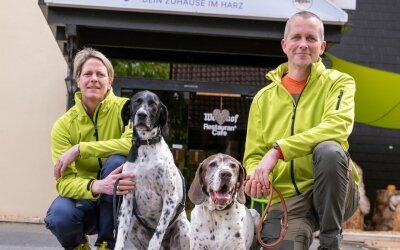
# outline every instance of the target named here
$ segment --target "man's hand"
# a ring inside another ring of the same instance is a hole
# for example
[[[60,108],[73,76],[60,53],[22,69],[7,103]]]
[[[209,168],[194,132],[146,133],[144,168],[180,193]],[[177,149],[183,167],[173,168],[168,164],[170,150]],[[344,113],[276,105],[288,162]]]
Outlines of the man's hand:
[[[269,175],[271,173],[279,159],[279,154],[278,150],[274,149],[270,149],[264,156],[257,166],[252,176],[246,176],[245,187],[245,193],[250,196],[258,198],[266,196],[270,188]]]
[[[248,196],[258,198],[263,197],[266,195],[264,190],[261,189],[261,185],[258,181],[253,178],[253,176],[248,175],[246,178],[244,185],[244,191]]]
[[[72,147],[63,154],[61,156],[57,161],[54,167],[54,177],[56,180],[60,178],[61,177],[63,177],[65,169],[73,162],[78,158],[80,154],[79,149],[79,144],[77,144]]]
[[[102,194],[106,194],[111,195],[113,194],[115,182],[119,179],[116,195],[124,195],[128,193],[130,191],[135,188],[135,183],[133,180],[133,173],[129,172],[122,172],[123,165],[121,165],[113,171],[105,178],[101,180],[95,180],[93,183],[92,187],[92,191],[93,195]]]

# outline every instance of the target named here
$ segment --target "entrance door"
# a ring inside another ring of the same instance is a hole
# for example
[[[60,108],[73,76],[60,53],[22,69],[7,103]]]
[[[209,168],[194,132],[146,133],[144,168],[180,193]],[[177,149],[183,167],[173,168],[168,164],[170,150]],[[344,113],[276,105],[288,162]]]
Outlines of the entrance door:
[[[247,121],[248,117],[248,111],[251,103],[251,99],[244,96],[236,95],[215,95],[196,93],[190,93],[188,117],[188,147],[195,155],[188,158],[202,161],[201,157],[195,157],[196,153],[206,157],[212,154],[219,153],[229,154],[241,162],[243,157],[246,134]],[[194,164],[199,162],[190,162]]]
[[[252,98],[238,95],[220,95],[191,92],[161,91],[157,90],[153,90],[167,107],[169,112],[168,118],[169,134],[165,139],[173,152],[178,165],[183,168],[185,165],[196,166],[207,157],[216,153],[223,153],[231,155],[241,162],[243,158],[248,114]],[[121,90],[121,96],[129,98],[141,90],[126,88]]]

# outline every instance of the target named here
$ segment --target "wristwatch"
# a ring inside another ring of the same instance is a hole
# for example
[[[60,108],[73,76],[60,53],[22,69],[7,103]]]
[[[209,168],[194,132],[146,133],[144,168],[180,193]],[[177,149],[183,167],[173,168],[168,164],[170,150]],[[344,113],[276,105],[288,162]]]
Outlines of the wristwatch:
[[[272,145],[273,148],[278,151],[279,159],[283,160],[284,159],[282,151],[278,144],[277,144],[275,141]]]

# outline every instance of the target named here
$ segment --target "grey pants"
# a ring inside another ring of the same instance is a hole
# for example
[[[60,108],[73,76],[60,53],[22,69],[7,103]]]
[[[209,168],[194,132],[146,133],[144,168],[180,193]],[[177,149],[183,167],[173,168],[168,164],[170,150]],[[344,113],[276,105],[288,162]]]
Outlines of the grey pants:
[[[290,250],[300,250],[309,249],[313,238],[313,232],[320,229],[320,245],[319,249],[338,249],[340,245],[343,221],[349,218],[354,213],[357,208],[359,200],[359,193],[358,188],[355,184],[352,169],[349,163],[349,157],[338,143],[331,141],[327,141],[321,143],[315,147],[313,154],[313,163],[314,185],[310,189],[298,196],[291,198],[285,200],[288,209],[289,229],[282,245],[275,249]],[[283,213],[281,204],[277,204],[272,206],[266,220],[263,225],[263,241],[269,243],[273,242],[279,237],[281,218]]]

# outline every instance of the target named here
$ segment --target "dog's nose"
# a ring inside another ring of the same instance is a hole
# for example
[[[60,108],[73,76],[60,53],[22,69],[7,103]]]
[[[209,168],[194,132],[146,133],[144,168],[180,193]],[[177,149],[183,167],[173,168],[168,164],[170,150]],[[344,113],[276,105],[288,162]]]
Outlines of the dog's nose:
[[[228,171],[222,171],[220,174],[221,179],[226,180],[231,178],[232,177],[232,173]]]
[[[142,113],[137,113],[137,116],[139,120],[143,120],[146,119],[147,115],[146,113],[140,112]]]

